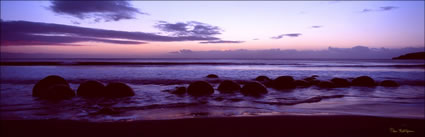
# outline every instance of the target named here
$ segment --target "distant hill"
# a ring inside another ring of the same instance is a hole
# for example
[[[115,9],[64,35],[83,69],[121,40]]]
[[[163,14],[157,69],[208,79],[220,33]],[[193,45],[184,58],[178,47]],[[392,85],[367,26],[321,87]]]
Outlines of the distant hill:
[[[418,52],[414,53],[409,53],[404,55],[400,55],[402,56],[391,58],[394,59],[424,59],[425,61],[425,52]]]

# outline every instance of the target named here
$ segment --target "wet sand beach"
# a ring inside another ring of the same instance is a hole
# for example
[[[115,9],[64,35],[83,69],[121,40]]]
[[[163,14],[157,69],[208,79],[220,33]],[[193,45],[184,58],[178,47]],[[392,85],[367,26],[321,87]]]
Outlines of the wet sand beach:
[[[260,116],[238,117],[220,117],[161,120],[120,121],[114,122],[93,122],[62,120],[1,120],[1,136],[42,136],[46,137],[51,136],[131,136],[225,136],[231,137],[240,136],[289,136],[293,137],[302,136],[344,137],[355,136],[360,137],[373,136],[378,137],[401,136],[405,137],[424,136],[424,119],[396,118],[365,116],[340,115],[336,116]]]

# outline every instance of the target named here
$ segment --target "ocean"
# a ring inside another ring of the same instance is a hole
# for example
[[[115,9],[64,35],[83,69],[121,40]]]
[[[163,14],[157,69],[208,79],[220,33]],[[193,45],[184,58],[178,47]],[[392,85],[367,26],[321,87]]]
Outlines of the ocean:
[[[424,118],[425,80],[425,60],[390,60],[304,59],[164,59],[2,59],[0,91],[0,105],[1,119],[8,120],[58,119],[63,120],[102,121],[123,121],[169,119],[191,118],[198,117],[235,117],[273,115],[361,115],[385,117]],[[318,74],[317,80],[328,81],[335,77],[350,79],[364,75],[372,77],[377,82],[385,80],[393,80],[399,83],[400,87],[355,87],[324,89],[314,86],[284,91],[267,88],[268,93],[260,97],[245,96],[239,93],[223,94],[216,90],[221,80],[233,80],[240,83],[251,81],[261,75],[267,76],[273,79],[279,76],[289,75],[297,79],[302,79]],[[32,89],[36,82],[49,75],[59,75],[68,81],[72,89],[76,91],[80,83],[89,80],[97,80],[105,84],[112,82],[123,82],[129,85],[135,91],[136,96],[113,99],[100,98],[96,99],[89,99],[76,96],[71,99],[59,101],[52,101],[40,99],[32,96]],[[215,91],[211,96],[199,97],[194,97],[187,95],[175,95],[164,91],[173,89],[180,86],[187,87],[190,83],[199,80],[206,80],[214,87]],[[106,107],[112,108],[118,112],[117,114],[102,114],[97,112]],[[219,75],[218,79],[205,78],[209,74]],[[319,99],[315,101],[308,101],[312,98]]]

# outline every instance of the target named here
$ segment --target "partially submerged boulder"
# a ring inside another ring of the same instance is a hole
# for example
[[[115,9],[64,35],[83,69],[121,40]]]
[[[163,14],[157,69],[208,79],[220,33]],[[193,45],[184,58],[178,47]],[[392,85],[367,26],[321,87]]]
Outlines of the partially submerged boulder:
[[[181,95],[185,94],[187,90],[186,91],[186,87],[175,87],[175,89],[169,93],[180,95]]]
[[[308,87],[312,85],[312,84],[307,81],[303,80],[295,80],[295,85],[298,87]]]
[[[281,76],[273,80],[273,88],[278,89],[291,89],[296,88],[295,82],[292,76]]]
[[[69,99],[75,96],[75,93],[68,85],[64,84],[58,84],[51,86],[47,89],[47,93],[45,97],[44,95],[43,98],[51,100],[58,100]]]
[[[209,78],[218,78],[218,76],[214,74],[210,74],[205,77]]]
[[[37,82],[35,86],[33,88],[33,94],[31,94],[35,97],[39,97],[43,99],[56,100],[68,99],[73,97],[75,96],[75,92],[71,89],[69,85],[64,78],[61,77],[56,75],[50,75]]]
[[[259,82],[264,81],[271,81],[271,79],[269,77],[265,76],[259,76],[254,79],[257,81],[261,81]]]
[[[126,83],[116,82],[110,82],[105,88],[105,95],[106,97],[115,98],[123,97],[134,96],[135,94],[132,88],[125,84]]]
[[[32,92],[32,96],[37,97],[45,97],[49,94],[47,92],[50,87],[56,85],[60,84],[67,85],[69,88],[69,85],[65,79],[59,76],[55,75],[50,75],[37,82],[33,88]]]
[[[208,82],[204,81],[198,81],[191,83],[187,89],[188,94],[192,96],[205,96],[210,95],[214,93],[214,89],[213,88]]]
[[[259,76],[256,78],[254,79],[259,82],[268,87],[272,87],[273,86],[272,83],[272,79],[268,78],[270,77],[264,76]]]
[[[318,85],[318,87],[323,88],[335,88],[335,85],[333,83],[326,81],[321,81]]]
[[[330,81],[336,86],[334,87],[346,87],[350,86],[350,82],[348,80],[341,78],[334,78]]]
[[[247,82],[249,83],[245,83],[243,87],[242,87],[240,91],[243,95],[250,96],[260,96],[264,94],[268,93],[268,92],[265,86],[258,82]]]
[[[396,87],[400,86],[398,83],[392,80],[385,80],[381,82],[380,85],[380,86],[389,87]]]
[[[79,88],[77,90],[77,94],[78,96],[87,97],[104,97],[105,95],[105,87],[101,82],[92,80],[90,80],[85,82],[84,82],[80,84]]]
[[[239,84],[233,81],[229,80],[226,80],[222,81],[218,87],[218,90],[222,93],[232,93],[232,92],[240,90],[241,88]]]
[[[308,77],[303,80],[307,81],[310,85],[318,85],[320,82],[320,80],[318,80],[314,77]]]
[[[362,76],[358,77],[354,79],[353,78],[352,85],[357,86],[362,86],[371,87],[376,86],[376,84],[374,80],[375,79],[373,79],[368,76]]]

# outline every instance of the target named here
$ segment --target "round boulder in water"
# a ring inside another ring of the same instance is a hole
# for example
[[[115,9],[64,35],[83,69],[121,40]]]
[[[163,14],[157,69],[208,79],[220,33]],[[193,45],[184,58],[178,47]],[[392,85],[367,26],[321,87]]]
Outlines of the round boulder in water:
[[[346,87],[350,86],[350,82],[348,80],[341,78],[334,78],[330,81],[336,86],[334,87]]]
[[[116,98],[121,97],[134,96],[135,94],[132,88],[125,84],[126,83],[116,82],[110,82],[105,88],[105,96],[107,97]]]
[[[33,96],[38,97],[45,97],[49,94],[47,92],[50,87],[56,85],[60,84],[67,85],[69,88],[69,85],[65,79],[59,76],[55,75],[50,75],[37,82],[33,88],[32,93]]]
[[[269,77],[265,76],[257,76],[259,77],[255,78],[255,80],[263,84],[268,87],[272,87],[272,81]]]
[[[295,85],[298,87],[308,87],[312,85],[307,81],[303,80],[295,80]]]
[[[222,81],[218,87],[218,90],[222,93],[231,93],[235,91],[240,90],[241,88],[239,84],[233,81],[229,80],[226,80]]]
[[[260,96],[264,94],[268,93],[268,92],[265,86],[258,82],[249,82],[245,84],[244,85],[241,89],[240,92],[245,95],[250,96]]]
[[[381,82],[380,85],[386,87],[397,87],[400,85],[398,83],[392,80],[385,80]]]
[[[49,99],[52,100],[56,100],[69,99],[75,96],[75,92],[67,85],[63,84],[57,84],[52,86],[51,86],[47,89],[47,93],[45,97],[44,95],[43,98]]]
[[[79,88],[77,90],[77,94],[78,96],[87,97],[101,97],[105,96],[105,86],[101,83],[97,81],[91,80],[80,84]]]
[[[194,96],[203,96],[210,95],[214,93],[214,89],[213,88],[208,82],[204,81],[198,81],[191,83],[187,89],[188,94]]]
[[[205,77],[209,78],[218,78],[218,76],[214,74],[210,74]]]
[[[276,89],[291,89],[296,88],[296,86],[294,80],[292,76],[281,76],[273,80],[273,87]]]
[[[185,94],[187,90],[186,91],[186,87],[175,87],[175,89],[170,93],[174,94],[181,95]]]
[[[364,86],[371,87],[376,86],[376,85],[375,81],[371,78],[367,76],[361,76],[356,78],[352,81],[352,85],[357,86]]]
[[[333,83],[326,81],[321,81],[318,85],[318,87],[323,88],[335,88],[335,85]]]
[[[271,81],[271,79],[269,77],[265,76],[259,76],[254,79],[257,81],[261,81],[259,82],[266,81]]]
[[[307,81],[309,84],[314,85],[318,85],[320,82],[320,80],[318,80],[314,77],[308,77],[303,80]]]

